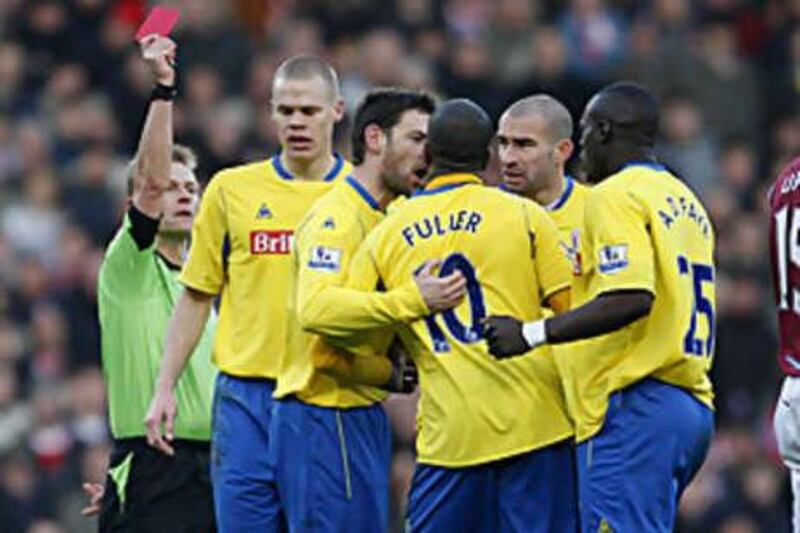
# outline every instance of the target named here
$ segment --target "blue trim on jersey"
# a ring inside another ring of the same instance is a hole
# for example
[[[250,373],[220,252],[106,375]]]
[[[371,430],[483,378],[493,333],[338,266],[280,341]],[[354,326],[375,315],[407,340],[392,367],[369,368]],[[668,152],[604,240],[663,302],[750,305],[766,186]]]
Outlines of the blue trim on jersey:
[[[633,161],[624,165],[621,170],[629,169],[627,168],[632,167],[643,167],[648,168],[655,171],[667,171],[666,167],[658,162],[650,161]]]
[[[412,195],[412,197],[432,195],[444,192],[467,185],[474,184],[470,182],[466,183],[457,183],[449,184],[436,188],[424,190],[419,190]]]
[[[376,210],[380,210],[380,206],[378,201],[356,180],[351,176],[347,176],[346,179],[347,184],[351,186],[365,201],[372,209]]]
[[[271,162],[276,173],[284,180],[295,180],[294,176],[284,167],[280,159],[280,154],[277,154],[271,158]],[[324,176],[323,181],[330,181],[334,179],[341,170],[344,164],[344,159],[339,153],[334,153],[335,163],[329,172]]]
[[[574,189],[574,180],[570,175],[565,176],[566,181],[566,185],[564,190],[559,198],[552,204],[548,208],[549,211],[556,211],[565,205],[569,199]]]

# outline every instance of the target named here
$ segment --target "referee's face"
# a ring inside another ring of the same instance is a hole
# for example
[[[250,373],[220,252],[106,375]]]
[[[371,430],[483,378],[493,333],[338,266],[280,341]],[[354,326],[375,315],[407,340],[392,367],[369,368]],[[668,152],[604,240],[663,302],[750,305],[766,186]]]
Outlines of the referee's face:
[[[309,78],[291,79],[277,79],[273,87],[272,116],[277,126],[280,144],[286,158],[310,161],[326,156],[332,152],[332,136],[334,124],[342,118],[344,104],[331,90],[320,76],[313,76]]]
[[[163,210],[164,214],[159,229],[160,234],[186,235],[190,234],[194,218],[199,202],[200,188],[193,171],[183,164],[173,162],[171,167],[170,186],[163,196]]]

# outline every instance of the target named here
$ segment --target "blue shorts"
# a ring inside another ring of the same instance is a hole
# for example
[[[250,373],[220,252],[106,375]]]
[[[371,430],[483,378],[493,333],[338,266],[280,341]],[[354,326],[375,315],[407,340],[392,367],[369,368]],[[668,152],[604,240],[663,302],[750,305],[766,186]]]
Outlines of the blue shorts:
[[[268,461],[269,427],[273,403],[272,394],[275,385],[274,380],[239,378],[220,372],[217,378],[214,397],[212,428],[212,451],[211,470],[217,526],[220,533],[257,531],[261,532],[284,531],[285,526],[274,480],[274,466]]]
[[[481,465],[459,468],[450,468],[421,464],[416,468],[409,497],[407,531],[415,533],[424,532],[472,532],[479,533],[495,531],[510,532],[575,532],[578,528],[577,494],[574,447],[571,441],[563,442],[517,456]]]
[[[669,532],[673,530],[680,496],[704,461],[713,433],[713,412],[683,389],[652,379],[646,379],[610,396],[608,409],[603,427],[598,434],[578,446],[578,473],[582,531],[587,532],[603,531],[607,527],[616,532]]]
[[[291,531],[385,533],[388,529],[389,483],[391,451],[391,434],[387,418],[380,404],[364,407],[344,409],[317,407],[291,397],[275,401],[271,430],[272,442],[270,454],[276,466],[276,479],[282,505]]]

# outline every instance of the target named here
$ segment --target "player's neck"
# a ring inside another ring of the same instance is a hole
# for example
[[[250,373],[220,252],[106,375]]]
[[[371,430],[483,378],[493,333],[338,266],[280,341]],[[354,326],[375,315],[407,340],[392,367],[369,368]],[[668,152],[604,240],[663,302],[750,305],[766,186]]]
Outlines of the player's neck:
[[[562,195],[566,185],[566,180],[562,172],[559,172],[555,177],[550,179],[547,184],[543,187],[530,193],[530,199],[534,201],[538,204],[545,207],[552,205]]]
[[[631,163],[639,163],[643,162],[656,163],[657,159],[652,149],[642,147],[628,146],[624,146],[616,150],[613,154],[609,156],[608,167],[611,171],[610,175],[615,174]]]
[[[182,265],[184,261],[184,257],[188,242],[188,237],[176,234],[158,234],[156,241],[156,250],[161,256],[174,265]]]
[[[386,187],[381,178],[380,169],[371,167],[368,162],[364,162],[363,164],[353,168],[352,176],[378,203],[383,211],[395,197],[396,195]]]
[[[324,150],[325,155],[312,160],[298,159],[288,157],[284,151],[280,156],[281,163],[288,172],[298,180],[313,181],[321,181],[333,167],[335,163],[335,156],[328,150]]]

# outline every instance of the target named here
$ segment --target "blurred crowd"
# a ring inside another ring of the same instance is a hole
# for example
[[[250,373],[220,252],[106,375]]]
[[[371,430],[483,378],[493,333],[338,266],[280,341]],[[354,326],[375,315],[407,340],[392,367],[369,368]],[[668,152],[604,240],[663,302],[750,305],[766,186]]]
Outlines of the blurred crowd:
[[[268,109],[272,73],[282,58],[301,52],[319,53],[338,69],[348,110],[374,85],[402,85],[475,100],[495,117],[519,96],[545,90],[563,101],[577,119],[588,97],[607,82],[620,79],[639,80],[656,93],[663,105],[662,160],[700,193],[714,221],[718,237],[718,337],[714,379],[717,391],[718,429],[707,463],[681,503],[680,532],[781,532],[789,529],[789,492],[786,472],[776,456],[770,413],[780,380],[775,361],[776,338],[767,255],[765,196],[777,169],[800,150],[800,0],[186,0],[170,2],[184,14],[175,37],[179,45],[180,97],[176,109],[176,138],[199,151],[201,181],[223,167],[268,156],[278,148]],[[81,515],[81,481],[103,481],[109,447],[95,295],[97,273],[104,247],[116,229],[125,205],[124,169],[135,148],[152,83],[132,39],[149,6],[143,0],[0,0],[0,530],[7,532],[78,532],[97,527]],[[392,508],[400,531],[405,497],[414,465],[414,398],[391,398],[387,403],[397,442],[392,475]],[[347,119],[337,129],[337,148],[347,155]],[[496,166],[487,173],[487,181],[497,183]]]

